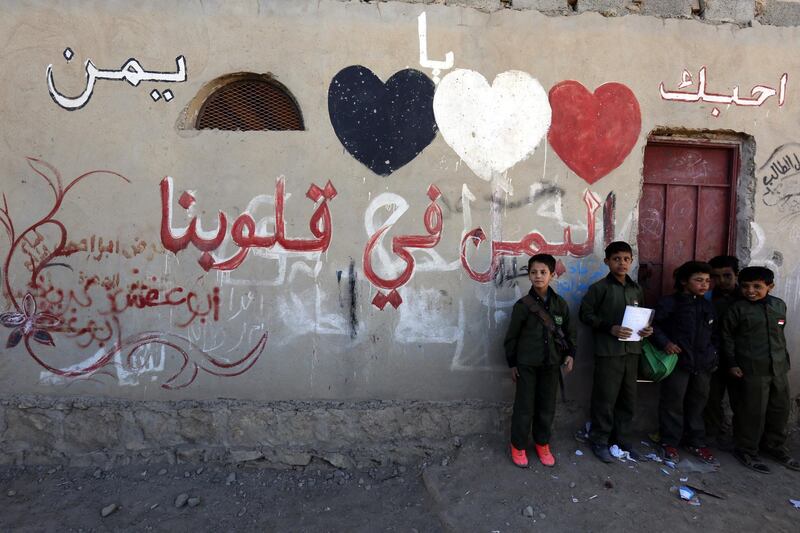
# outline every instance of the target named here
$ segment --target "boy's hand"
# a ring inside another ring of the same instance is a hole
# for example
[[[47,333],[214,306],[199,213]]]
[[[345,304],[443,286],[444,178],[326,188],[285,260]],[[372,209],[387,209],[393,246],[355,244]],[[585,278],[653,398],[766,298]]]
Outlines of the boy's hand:
[[[740,367],[733,367],[729,369],[729,373],[734,377],[738,378],[742,378],[744,376],[743,372]]]
[[[653,327],[649,326],[639,331],[639,335],[643,338],[649,337],[653,332]]]
[[[512,380],[515,384],[516,383],[519,376],[519,373],[517,367],[512,367],[511,370],[511,374]]]
[[[681,348],[677,345],[671,342],[668,342],[664,348],[664,352],[668,354],[678,354],[682,352]]]
[[[616,325],[611,327],[610,334],[620,339],[626,339],[630,337],[633,332],[630,328],[624,327],[620,325]]]
[[[564,366],[564,371],[567,375],[568,374],[572,371],[574,362],[574,358],[571,356],[567,356],[564,361],[562,365],[563,368]]]

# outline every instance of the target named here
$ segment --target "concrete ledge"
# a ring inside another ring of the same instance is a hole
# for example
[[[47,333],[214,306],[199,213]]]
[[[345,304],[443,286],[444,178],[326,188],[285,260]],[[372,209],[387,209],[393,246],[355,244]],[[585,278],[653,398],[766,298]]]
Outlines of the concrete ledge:
[[[0,399],[0,464],[61,464],[75,466],[116,466],[129,464],[214,462],[243,464],[247,466],[280,468],[295,467],[323,462],[338,468],[370,468],[377,465],[416,463],[428,457],[446,452],[470,435],[493,434],[508,438],[511,404],[476,401],[433,402],[423,401],[300,401],[256,402],[225,399],[163,402],[79,397],[12,396]],[[640,388],[636,420],[637,431],[643,435],[653,430],[657,420],[657,388]],[[569,435],[586,421],[588,413],[573,401],[558,404],[554,428]],[[800,422],[800,394],[792,400],[791,428]]]
[[[445,0],[445,4],[449,6],[460,6],[473,8],[480,11],[490,12],[505,8],[501,0]]]
[[[569,4],[568,0],[512,0],[511,5],[512,9],[525,10],[534,10],[549,14],[559,14],[568,15],[573,13],[573,11]]]
[[[692,14],[693,6],[697,0],[644,0],[639,10],[639,14],[667,18],[691,18]]]
[[[725,23],[732,23],[740,25],[750,25],[755,17],[755,0],[702,0],[702,15],[703,19],[710,22]]]
[[[800,25],[800,3],[796,0],[792,1],[770,0],[764,4],[763,11],[757,19],[761,24],[779,26],[796,26]]]
[[[577,10],[579,13],[588,12],[598,12],[604,16],[623,16],[632,12],[627,7],[633,3],[632,0],[577,0]]]
[[[750,26],[755,19],[764,25],[785,26],[800,26],[800,0],[338,0],[344,2],[365,2],[378,3],[391,1],[415,4],[437,4],[458,7],[466,7],[489,13],[505,9],[537,11],[550,16],[557,15],[567,16],[585,12],[597,12],[603,15],[612,17],[633,14],[670,19],[693,19],[712,24],[736,24],[740,26]],[[697,15],[702,9],[702,16]]]
[[[200,401],[161,402],[95,398],[55,398],[39,396],[15,396],[0,400],[0,464],[66,464],[78,466],[160,462],[229,462],[278,467],[304,466],[317,459],[341,468],[370,466],[376,463],[410,463],[453,447],[456,438],[481,433],[502,433],[508,428],[510,405],[474,401],[452,402],[390,401],[250,402],[224,399]]]

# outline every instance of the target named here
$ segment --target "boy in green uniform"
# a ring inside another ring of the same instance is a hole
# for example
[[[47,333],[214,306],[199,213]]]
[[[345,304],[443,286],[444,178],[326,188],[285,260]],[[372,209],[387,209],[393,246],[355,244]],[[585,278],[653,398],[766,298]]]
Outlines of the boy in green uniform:
[[[576,336],[574,324],[570,319],[569,308],[565,300],[548,287],[556,268],[556,259],[550,254],[537,254],[530,258],[528,265],[528,273],[532,286],[528,294],[515,303],[504,344],[507,360],[516,389],[512,418],[510,455],[514,464],[523,468],[528,466],[526,449],[532,432],[536,452],[542,465],[554,467],[555,461],[549,447],[561,365],[568,374],[572,369]]]
[[[769,473],[771,469],[758,458],[759,450],[788,468],[800,471],[800,463],[789,455],[786,445],[788,420],[790,411],[790,399],[788,379],[789,359],[784,332],[786,315],[786,303],[768,293],[774,286],[774,274],[770,269],[763,267],[747,267],[739,273],[739,282],[743,298],[733,303],[723,319],[721,332],[723,353],[730,373],[737,380],[734,407],[734,455],[743,465],[762,473]]]
[[[715,326],[719,328],[723,318],[731,304],[741,296],[737,283],[737,278],[739,270],[739,260],[735,257],[726,255],[713,257],[709,262],[712,269],[711,273],[712,289],[706,293],[706,298],[710,300],[714,307],[716,317]],[[712,441],[721,437],[730,427],[726,421],[722,402],[730,380],[729,370],[722,361],[718,368],[711,376],[708,400],[703,416],[707,438]]]
[[[591,285],[580,306],[580,320],[592,328],[594,336],[595,363],[591,403],[591,425],[589,436],[593,452],[601,461],[609,463],[614,461],[609,449],[609,444],[616,444],[624,451],[628,451],[633,459],[639,459],[633,447],[632,423],[635,409],[638,364],[641,352],[641,341],[623,341],[634,332],[621,325],[626,305],[637,306],[645,300],[642,288],[627,275],[633,260],[632,250],[628,242],[616,241],[606,247],[604,261],[610,272],[606,277]],[[648,327],[638,332],[641,337],[648,337],[652,332],[652,328]]]

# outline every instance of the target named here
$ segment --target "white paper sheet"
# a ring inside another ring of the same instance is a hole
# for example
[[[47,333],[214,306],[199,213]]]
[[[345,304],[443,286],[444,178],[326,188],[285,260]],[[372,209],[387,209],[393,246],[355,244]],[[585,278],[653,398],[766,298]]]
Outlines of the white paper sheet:
[[[650,325],[655,310],[647,308],[634,306],[626,306],[623,320],[621,325],[624,327],[630,328],[633,332],[629,338],[619,340],[626,341],[641,341],[641,336],[637,333]]]

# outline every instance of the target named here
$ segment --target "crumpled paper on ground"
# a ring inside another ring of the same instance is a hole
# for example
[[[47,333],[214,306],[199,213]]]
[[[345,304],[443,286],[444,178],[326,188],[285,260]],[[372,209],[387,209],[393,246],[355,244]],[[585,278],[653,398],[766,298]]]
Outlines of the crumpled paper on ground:
[[[633,462],[638,462],[633,459],[630,455],[629,451],[622,450],[617,444],[610,446],[609,451],[612,456],[623,462],[625,462],[629,460]]]
[[[678,491],[679,495],[682,500],[687,501],[691,505],[699,506],[700,504],[699,498],[697,497],[696,492],[688,487],[684,486],[679,486]]]

